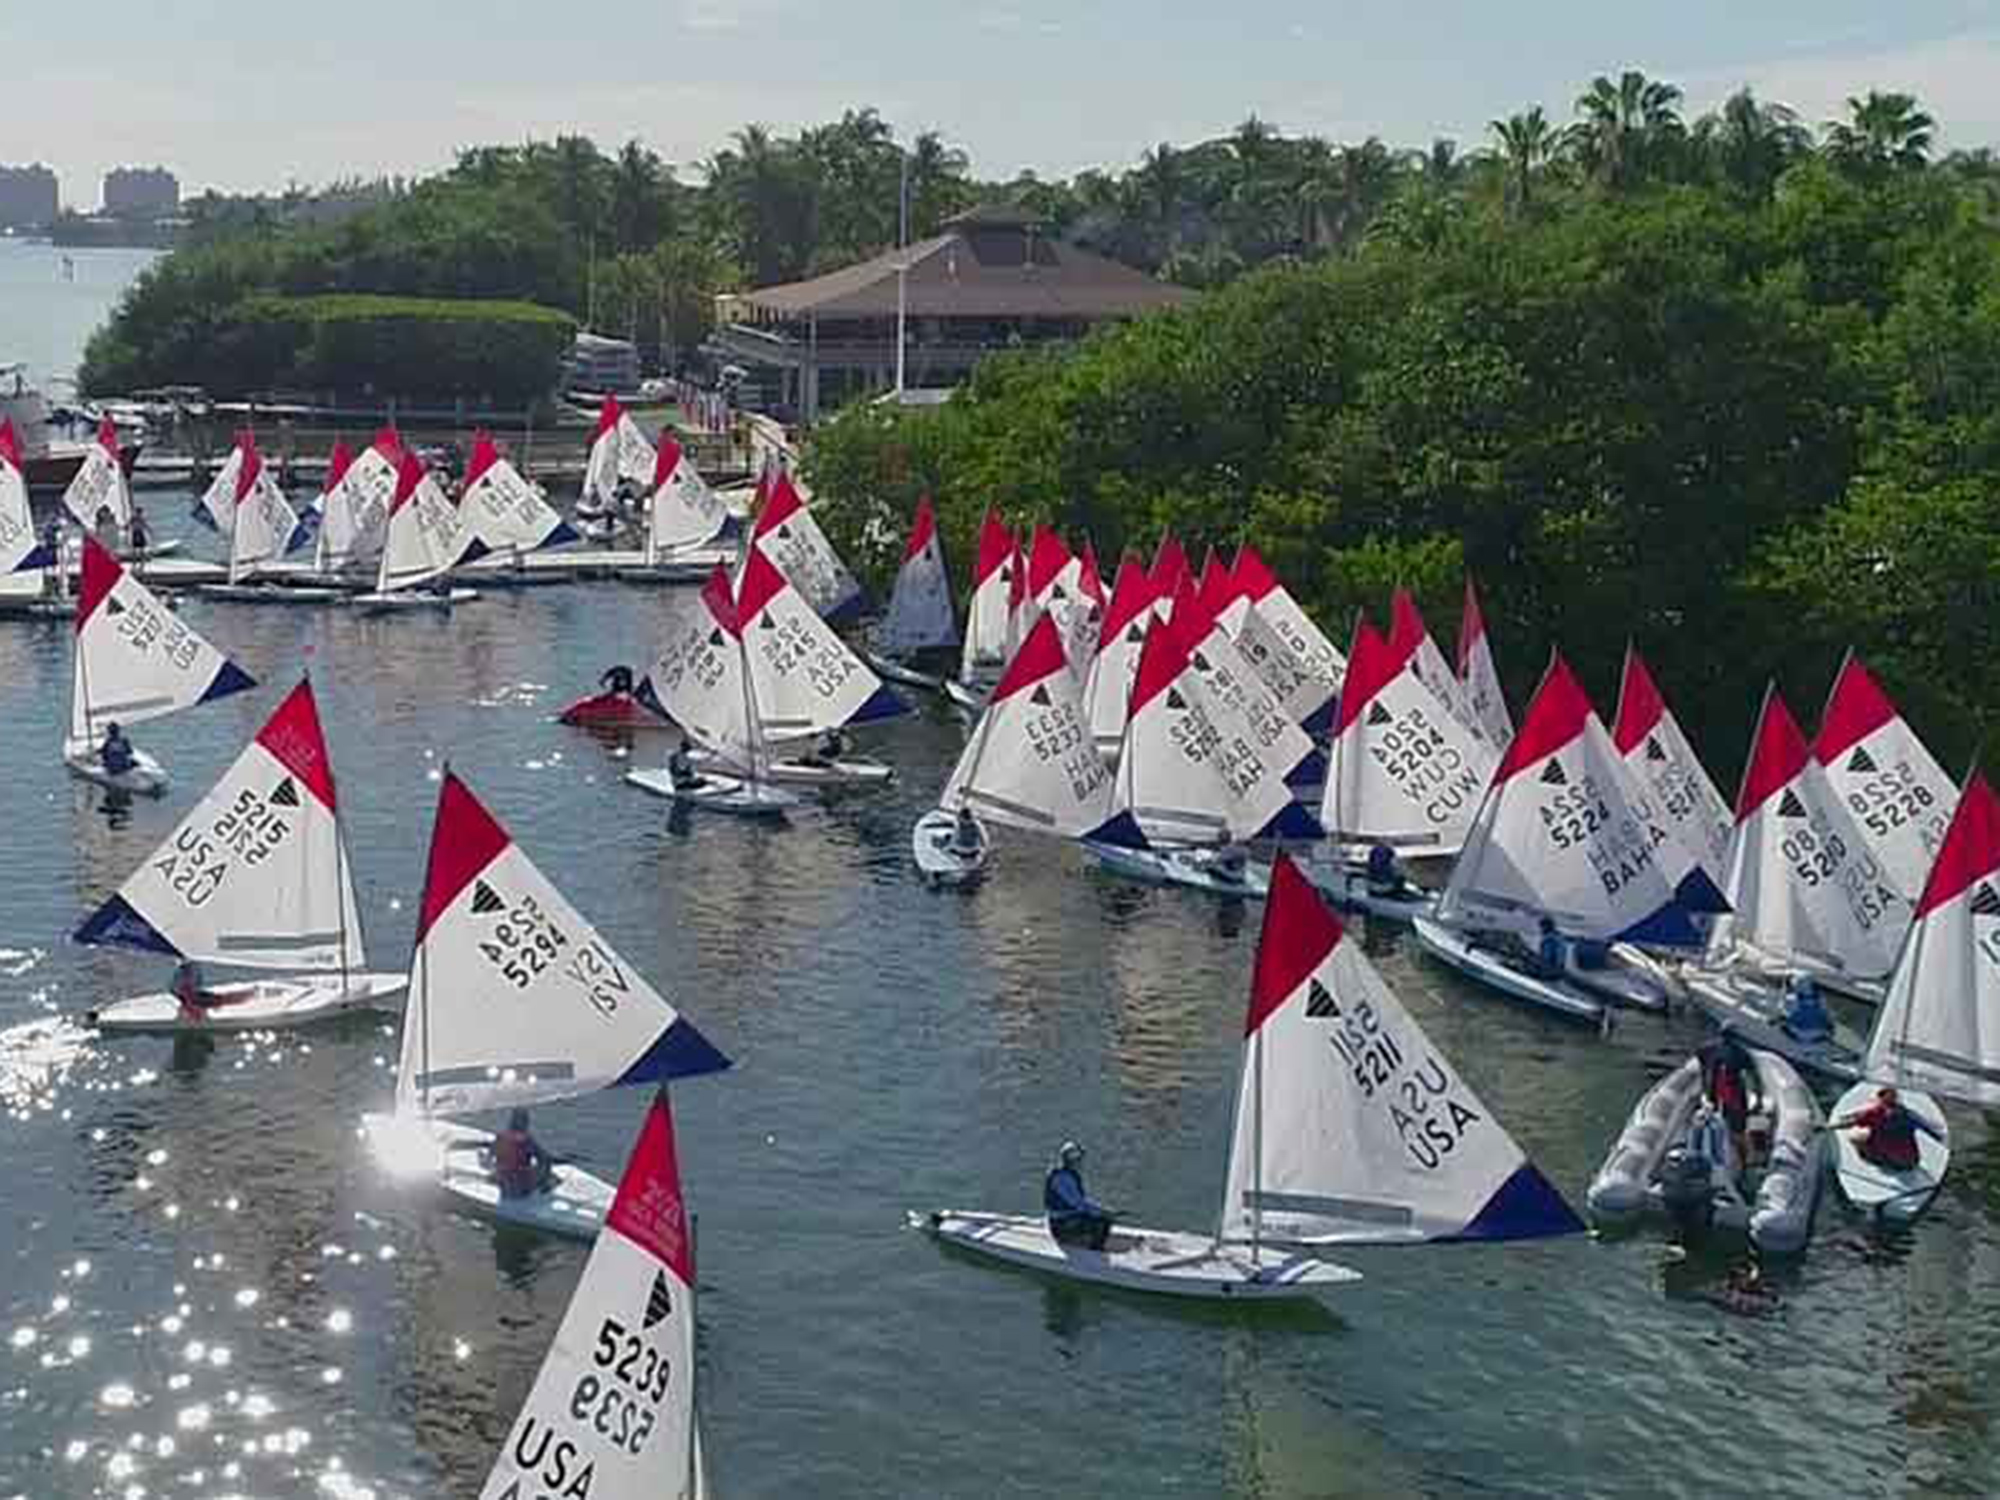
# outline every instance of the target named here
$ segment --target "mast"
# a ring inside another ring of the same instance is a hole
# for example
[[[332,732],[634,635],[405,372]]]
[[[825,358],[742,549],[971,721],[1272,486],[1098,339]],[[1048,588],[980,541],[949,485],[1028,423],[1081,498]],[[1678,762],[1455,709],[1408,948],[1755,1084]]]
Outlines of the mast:
[[[1252,1136],[1253,1166],[1250,1199],[1251,1221],[1251,1250],[1253,1266],[1259,1263],[1261,1244],[1261,1188],[1263,1129],[1263,1028],[1261,1023],[1252,1038]]]

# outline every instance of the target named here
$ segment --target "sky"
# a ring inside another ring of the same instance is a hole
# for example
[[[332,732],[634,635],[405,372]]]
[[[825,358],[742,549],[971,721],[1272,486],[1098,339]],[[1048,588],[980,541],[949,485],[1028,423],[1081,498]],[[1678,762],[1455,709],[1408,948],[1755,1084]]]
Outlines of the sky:
[[[689,169],[750,120],[787,130],[872,104],[905,136],[933,128],[968,150],[980,177],[1066,176],[1086,166],[1127,167],[1150,145],[1210,139],[1254,112],[1284,130],[1416,146],[1444,134],[1475,145],[1491,119],[1537,102],[1563,120],[1591,76],[1632,67],[1679,84],[1697,112],[1747,83],[1818,124],[1868,88],[1912,91],[1940,121],[1944,146],[2000,145],[2000,0],[1931,0],[1908,6],[1857,0],[1679,0],[1673,5],[1605,4],[1603,0],[1255,0],[1234,4],[1184,0],[849,0],[593,0],[565,7],[542,0],[344,0],[332,5],[212,0],[96,0],[84,28],[52,22],[47,5],[0,6],[0,52],[10,63],[0,126],[0,163],[45,161],[59,171],[66,206],[95,208],[102,172],[118,164],[170,166],[188,191],[273,189],[343,177],[434,172],[464,146],[581,131],[611,146],[634,136]]]

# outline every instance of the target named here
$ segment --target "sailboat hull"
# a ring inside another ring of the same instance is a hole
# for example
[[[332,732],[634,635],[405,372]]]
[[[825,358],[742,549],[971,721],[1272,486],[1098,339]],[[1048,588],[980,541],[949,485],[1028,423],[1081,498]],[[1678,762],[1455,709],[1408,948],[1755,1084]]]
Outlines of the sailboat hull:
[[[1680,977],[1689,1000],[1718,1026],[1729,1025],[1747,1045],[1775,1053],[1806,1071],[1842,1083],[1852,1083],[1861,1077],[1860,1049],[1835,1037],[1808,1040],[1795,1036],[1784,1027],[1785,997],[1780,989],[1744,972],[1686,967]]]
[[[944,1244],[980,1256],[1066,1279],[1184,1298],[1235,1302],[1321,1299],[1337,1289],[1361,1281],[1359,1271],[1314,1257],[1267,1249],[1254,1259],[1248,1247],[1219,1243],[1209,1236],[1134,1227],[1115,1227],[1103,1252],[1056,1242],[1043,1217],[943,1210],[908,1215],[909,1224]]]
[[[168,774],[158,761],[146,752],[135,750],[135,765],[122,773],[105,770],[99,749],[71,744],[65,746],[63,760],[70,773],[86,781],[127,794],[154,797],[163,796],[171,783]]]
[[[1508,961],[1508,956],[1475,941],[1471,935],[1427,917],[1417,917],[1411,925],[1421,947],[1434,958],[1474,980],[1506,996],[1574,1019],[1596,1024],[1603,1021],[1607,1003],[1588,995],[1567,981],[1532,975]]]
[[[992,844],[983,827],[977,848],[969,852],[959,850],[955,844],[956,814],[939,807],[924,815],[914,826],[912,836],[913,857],[921,874],[933,885],[952,887],[967,885],[982,875]]]
[[[882,762],[864,759],[841,759],[830,762],[817,762],[801,758],[772,758],[764,768],[764,779],[774,784],[812,787],[882,786],[893,780],[893,769]],[[725,758],[705,750],[694,750],[690,757],[695,768],[706,774],[717,772],[729,777],[740,777],[740,770]]]
[[[1085,844],[1107,871],[1150,884],[1182,886],[1226,898],[1261,900],[1269,894],[1269,870],[1246,863],[1240,876],[1234,878],[1217,870],[1214,853],[1202,850],[1132,849],[1114,845],[1089,843]]]
[[[1951,1153],[1947,1121],[1935,1100],[1929,1094],[1902,1088],[1898,1095],[1904,1107],[1937,1131],[1942,1140],[1918,1133],[1919,1163],[1913,1168],[1898,1171],[1867,1160],[1859,1150],[1861,1130],[1829,1129],[1833,1167],[1841,1193],[1853,1207],[1888,1224],[1907,1224],[1921,1215],[1936,1197],[1949,1166]],[[1839,1119],[1873,1104],[1878,1084],[1861,1082],[1848,1089],[1835,1104],[1830,1118]]]
[[[419,588],[402,591],[378,591],[354,596],[352,601],[355,607],[370,613],[400,612],[424,609],[449,609],[457,605],[472,602],[480,598],[477,589],[456,588],[440,591]]]
[[[350,974],[283,977],[217,985],[211,992],[221,998],[197,1019],[183,1018],[178,1001],[169,993],[154,993],[121,1000],[87,1013],[85,1022],[105,1034],[160,1035],[190,1035],[292,1029],[358,1010],[388,1008],[407,991],[408,974],[383,972]]]
[[[922,672],[890,657],[871,651],[862,653],[863,661],[884,681],[934,692],[946,691],[946,679],[941,675]]]
[[[675,788],[671,774],[663,768],[628,771],[624,780],[644,791],[683,805],[740,817],[779,818],[801,805],[796,794],[765,782],[706,773],[700,786],[688,789]]]
[[[364,1114],[363,1127],[377,1160],[398,1180],[434,1189],[450,1207],[491,1222],[585,1242],[595,1239],[616,1195],[612,1186],[579,1167],[562,1163],[553,1168],[551,1189],[516,1199],[502,1198],[484,1159],[494,1139],[493,1133],[451,1121],[406,1114]]]
[[[1342,859],[1323,859],[1300,862],[1300,869],[1336,908],[1405,924],[1432,913],[1436,903],[1435,894],[1407,885],[1399,891],[1379,891],[1373,888],[1364,870]]]

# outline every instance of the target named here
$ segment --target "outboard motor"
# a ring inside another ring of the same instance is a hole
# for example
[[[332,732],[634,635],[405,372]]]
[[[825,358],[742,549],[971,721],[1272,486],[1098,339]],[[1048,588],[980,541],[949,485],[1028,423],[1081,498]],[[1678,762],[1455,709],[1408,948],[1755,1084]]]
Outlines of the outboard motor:
[[[1677,1145],[1668,1151],[1662,1161],[1658,1173],[1663,1208],[1683,1233],[1705,1232],[1710,1226],[1714,1213],[1714,1177],[1712,1164],[1706,1156]]]

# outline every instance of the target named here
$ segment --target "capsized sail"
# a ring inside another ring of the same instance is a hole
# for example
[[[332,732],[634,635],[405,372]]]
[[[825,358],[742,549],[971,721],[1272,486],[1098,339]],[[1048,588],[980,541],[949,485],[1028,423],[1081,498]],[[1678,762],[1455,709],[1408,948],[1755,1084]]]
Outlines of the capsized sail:
[[[128,726],[253,687],[254,680],[182,620],[94,539],[86,534],[77,602],[70,748],[93,748],[110,721]]]
[[[1813,745],[1815,758],[1862,840],[1899,893],[1912,903],[1921,895],[1942,846],[1956,796],[1950,779],[1856,655],[1849,653],[1838,674]]]
[[[1226,1240],[1305,1245],[1517,1240],[1581,1232],[1585,1226],[1411,1016],[1289,857],[1279,854],[1274,867],[1252,983],[1220,1233]]]
[[[1635,647],[1627,646],[1612,742],[1647,795],[1657,815],[1718,884],[1726,879],[1735,819],[1706,772]]]
[[[49,567],[55,562],[54,552],[40,542],[34,523],[18,441],[11,419],[0,418],[0,574]]]
[[[1358,618],[1338,704],[1320,819],[1333,839],[1349,844],[1399,847],[1426,854],[1455,854],[1463,846],[1497,762],[1491,746],[1461,725],[1412,668],[1412,652],[1400,652],[1366,621]]]
[[[1154,602],[1149,574],[1134,554],[1128,552],[1121,562],[1085,680],[1084,699],[1091,738],[1101,757],[1115,756],[1124,735],[1132,689]]]
[[[363,451],[349,461],[345,444],[337,443],[331,456],[321,502],[321,517],[318,534],[317,565],[323,572],[349,569],[374,561],[383,550],[391,504],[395,498],[405,455],[401,439],[393,428],[383,428]]]
[[[1864,980],[1887,976],[1895,961],[1897,939],[1909,921],[1909,903],[1894,890],[1878,861],[1868,851],[1774,684],[1767,692],[1739,792],[1730,866],[1724,889],[1733,912],[1716,922],[1713,952],[1725,960],[1734,944],[1746,944],[1780,960],[1805,960]]]
[[[942,545],[929,495],[919,500],[885,617],[875,639],[878,649],[892,658],[905,659],[921,651],[958,646],[959,639]]]
[[[1507,706],[1474,582],[1468,573],[1458,644],[1457,674],[1463,694],[1486,739],[1498,750],[1504,750],[1514,735],[1513,722]]]
[[[134,509],[128,479],[124,470],[116,428],[109,417],[104,417],[80,467],[64,493],[64,505],[86,532],[98,529],[100,512],[107,510],[120,535],[128,534]]]
[[[458,509],[464,529],[489,551],[515,553],[567,544],[578,539],[578,532],[548,504],[503,453],[488,432],[477,432]]]
[[[480,1493],[482,1500],[534,1500],[538,1497],[587,1496],[592,1500],[696,1500],[702,1489],[694,1399],[695,1284],[694,1243],[682,1194],[670,1105],[663,1090],[648,1111],[610,1209],[540,1371]]]
[[[979,536],[961,660],[960,678],[968,682],[1001,671],[1010,659],[1009,642],[1010,595],[1016,584],[1014,541],[996,511],[987,510]]]
[[[1068,665],[1054,617],[1045,614],[1035,625],[995,689],[941,797],[940,806],[953,813],[968,807],[983,818],[1036,832],[1135,846],[1142,841],[1128,819],[1114,819],[1112,773],[1092,743],[1083,711],[1081,690]]]
[[[747,557],[736,591],[736,614],[748,662],[751,692],[761,735],[767,741],[801,738],[851,723],[874,721],[908,712],[908,707],[828,626],[765,553],[753,550]]]
[[[582,490],[583,498],[606,508],[616,502],[621,480],[642,488],[653,481],[658,460],[653,448],[614,394],[605,395],[587,457]]]
[[[365,967],[359,916],[339,828],[334,778],[313,690],[308,679],[295,687],[205,798],[74,935],[82,943],[115,944],[187,958],[240,966],[308,972],[357,971]]]
[[[1245,657],[1279,697],[1292,719],[1317,731],[1324,728],[1332,702],[1347,671],[1347,659],[1274,576],[1254,548],[1240,547],[1231,570],[1232,590],[1220,617]]]
[[[441,786],[418,925],[397,1085],[397,1112],[450,1115],[574,1097],[613,1086],[658,1081],[726,1069],[730,1062],[582,918],[454,773],[446,771]]]
[[[1719,911],[1726,905],[1714,883],[1652,812],[1575,677],[1559,655],[1554,657],[1493,780],[1438,906],[1439,919],[1484,930],[1510,930],[1530,938],[1546,915],[1568,936],[1697,948],[1706,939],[1694,917]]]
[[[646,548],[649,562],[657,561],[662,553],[711,543],[722,533],[730,517],[726,506],[701,476],[691,457],[684,451],[670,428],[662,427],[647,511]]]
[[[419,586],[441,577],[460,562],[474,560],[488,549],[462,525],[458,511],[413,451],[402,452],[396,488],[390,507],[378,574],[378,588],[382,593]]]
[[[822,618],[831,621],[856,608],[861,600],[861,587],[834,550],[812,513],[808,510],[788,474],[779,471],[772,480],[770,497],[755,521],[751,550],[763,553]]]
[[[1959,797],[1871,1035],[1865,1066],[1869,1078],[1952,1097],[1985,1108],[2000,1107],[2000,1029],[1988,1017],[2000,1014],[2000,802],[1983,775],[1975,771]]]

